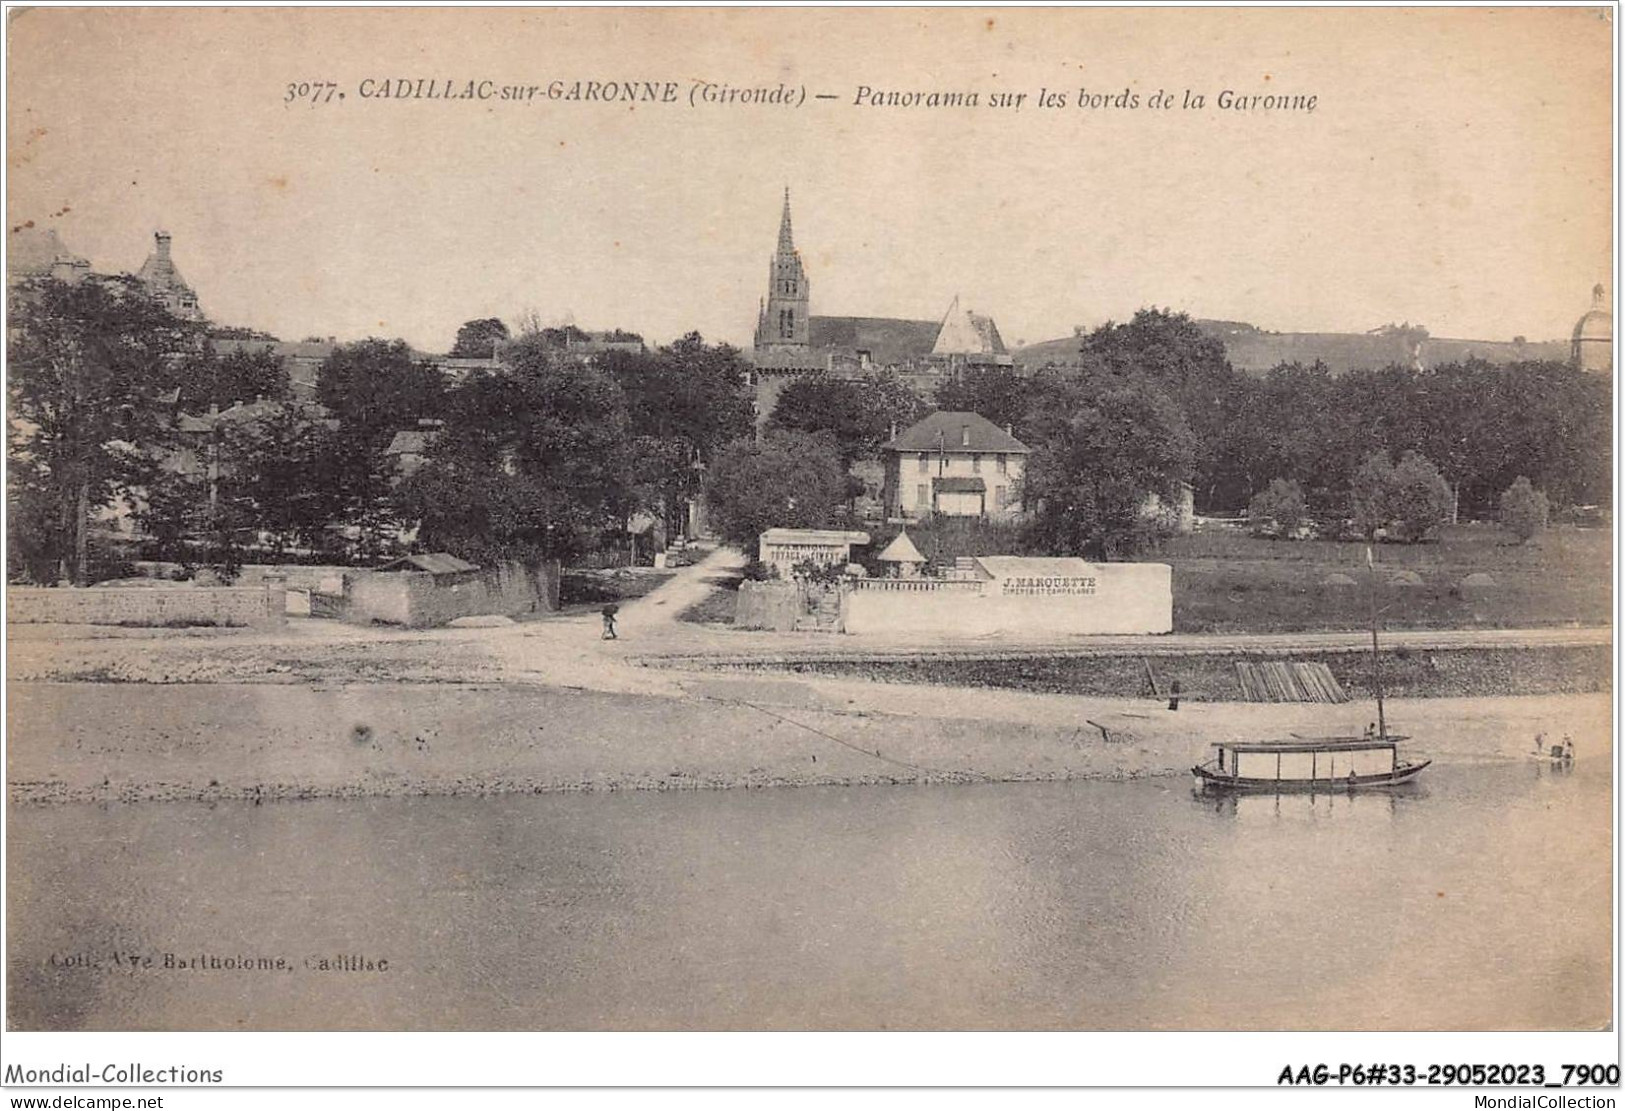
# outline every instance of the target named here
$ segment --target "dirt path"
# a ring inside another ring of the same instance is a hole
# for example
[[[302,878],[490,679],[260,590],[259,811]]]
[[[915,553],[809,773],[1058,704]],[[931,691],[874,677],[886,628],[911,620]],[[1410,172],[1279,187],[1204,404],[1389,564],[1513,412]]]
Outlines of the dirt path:
[[[745,562],[743,554],[731,548],[718,547],[698,563],[679,569],[672,578],[650,593],[623,606],[620,615],[628,629],[636,629],[640,634],[654,630],[679,625],[678,616],[683,610],[707,597],[716,587],[716,579],[739,573]]]

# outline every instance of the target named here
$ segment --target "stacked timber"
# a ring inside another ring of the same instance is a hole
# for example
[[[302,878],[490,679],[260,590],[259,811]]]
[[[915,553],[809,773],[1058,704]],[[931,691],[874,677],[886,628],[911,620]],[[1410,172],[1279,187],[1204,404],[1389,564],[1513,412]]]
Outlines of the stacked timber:
[[[1260,661],[1255,663],[1242,661],[1235,664],[1244,700],[1256,702],[1297,702],[1342,703],[1350,700],[1326,664],[1317,662]]]

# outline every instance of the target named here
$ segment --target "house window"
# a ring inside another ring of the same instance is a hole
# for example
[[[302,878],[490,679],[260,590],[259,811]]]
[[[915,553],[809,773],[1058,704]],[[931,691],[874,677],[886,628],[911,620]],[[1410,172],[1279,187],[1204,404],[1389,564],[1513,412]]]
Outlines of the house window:
[[[1007,456],[1001,454],[996,456],[997,470],[999,474],[1007,474]]]
[[[918,457],[918,473],[928,473],[929,467],[928,455],[922,452]]]
[[[929,501],[928,490],[927,484],[917,484],[917,491],[916,504],[920,506],[928,505]]]
[[[980,453],[971,455],[972,469],[973,473],[980,473],[982,461]]]

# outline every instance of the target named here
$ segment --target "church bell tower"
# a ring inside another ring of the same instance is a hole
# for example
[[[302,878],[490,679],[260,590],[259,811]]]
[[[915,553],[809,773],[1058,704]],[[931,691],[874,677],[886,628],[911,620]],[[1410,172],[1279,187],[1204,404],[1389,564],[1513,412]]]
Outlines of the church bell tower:
[[[794,246],[788,186],[786,186],[777,249],[770,263],[769,293],[760,310],[754,344],[757,351],[804,351],[810,347],[809,314],[810,294],[809,285],[802,262]]]

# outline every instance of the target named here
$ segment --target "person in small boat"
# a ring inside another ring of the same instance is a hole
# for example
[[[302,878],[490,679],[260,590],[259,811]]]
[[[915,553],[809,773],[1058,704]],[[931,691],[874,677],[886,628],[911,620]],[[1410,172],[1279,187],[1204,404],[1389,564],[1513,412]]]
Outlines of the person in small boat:
[[[1565,733],[1563,737],[1562,745],[1561,758],[1566,761],[1574,759],[1574,742],[1569,734]]]

